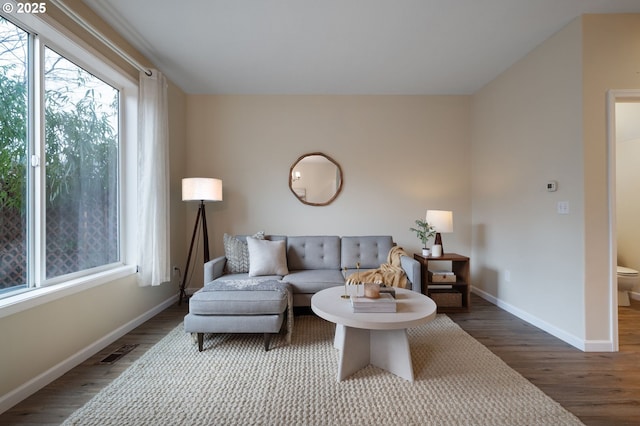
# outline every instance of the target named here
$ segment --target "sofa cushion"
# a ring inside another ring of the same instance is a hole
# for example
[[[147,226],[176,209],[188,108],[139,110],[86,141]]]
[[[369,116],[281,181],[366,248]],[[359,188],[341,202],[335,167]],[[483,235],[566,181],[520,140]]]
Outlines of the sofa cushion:
[[[336,236],[295,236],[287,238],[287,252],[288,266],[290,270],[340,269],[340,237]]]
[[[202,315],[189,313],[184,319],[184,331],[190,333],[276,333],[280,330],[284,317],[283,313],[278,314],[260,315],[236,315],[232,314],[226,315]]]
[[[284,275],[288,274],[286,251],[286,241],[272,241],[255,239],[250,237],[247,241],[250,261],[249,266],[249,277],[269,275]]]
[[[314,293],[327,288],[344,284],[344,277],[341,271],[337,269],[315,269],[311,270],[304,270],[292,271],[281,280],[290,284],[294,294],[299,293]]]
[[[225,233],[223,237],[224,250],[226,259],[227,259],[225,267],[226,272],[231,274],[240,273],[247,273],[249,270],[249,254],[246,239],[232,236]],[[264,232],[261,231],[253,235],[253,238],[264,239]]]
[[[361,269],[377,269],[382,263],[386,263],[388,255],[393,245],[393,241],[391,236],[346,236],[341,239],[341,268],[355,269],[358,261]]]
[[[288,301],[287,294],[283,292],[264,290],[256,290],[254,291],[197,291],[189,300],[189,313],[197,315],[251,315],[280,314],[284,312],[287,306]]]

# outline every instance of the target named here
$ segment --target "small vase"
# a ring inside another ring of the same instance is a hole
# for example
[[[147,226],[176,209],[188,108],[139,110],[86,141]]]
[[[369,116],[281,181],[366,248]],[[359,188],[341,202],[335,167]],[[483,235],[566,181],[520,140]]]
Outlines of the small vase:
[[[368,298],[375,299],[379,298],[380,296],[380,284],[374,283],[365,283],[364,286],[364,296]]]
[[[423,248],[422,251],[422,256],[427,257],[430,255],[430,249],[426,248]]]

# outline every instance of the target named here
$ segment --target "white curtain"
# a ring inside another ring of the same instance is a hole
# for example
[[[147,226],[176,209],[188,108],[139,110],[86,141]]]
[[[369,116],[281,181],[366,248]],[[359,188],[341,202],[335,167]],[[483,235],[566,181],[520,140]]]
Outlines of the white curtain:
[[[152,76],[147,76],[144,72],[140,72],[139,85],[138,180],[139,189],[138,208],[138,281],[141,286],[155,286],[170,281],[170,273],[169,191],[168,118],[167,84],[164,76],[156,70],[152,70]]]

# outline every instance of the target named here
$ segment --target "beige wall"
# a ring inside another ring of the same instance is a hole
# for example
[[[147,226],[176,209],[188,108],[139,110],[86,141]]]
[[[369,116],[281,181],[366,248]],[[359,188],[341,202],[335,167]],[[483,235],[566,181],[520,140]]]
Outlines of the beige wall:
[[[640,15],[586,15],[574,21],[518,62],[474,96],[473,115],[472,179],[474,242],[474,285],[504,306],[574,344],[593,348],[604,347],[612,342],[609,253],[609,214],[607,177],[606,96],[608,89],[640,89]],[[557,201],[570,201],[570,215],[558,215],[555,210]],[[545,193],[544,186],[548,179],[558,180],[560,189],[555,193]]]
[[[473,140],[471,157],[473,212],[473,285],[515,312],[549,325],[557,335],[577,341],[584,337],[583,289],[584,275],[584,206],[581,117],[581,25],[579,20],[572,23],[538,47],[475,95],[473,107]],[[570,215],[558,215],[556,208],[558,201],[569,201]],[[550,179],[558,182],[558,192],[546,192],[546,184]]]
[[[445,249],[466,254],[470,253],[470,176],[469,172],[470,134],[470,98],[462,96],[221,96],[189,95],[187,99],[187,161],[189,175],[223,178],[224,202],[206,205],[212,251],[217,255],[223,254],[222,237],[224,233],[253,233],[259,230],[272,234],[304,235],[309,234],[348,235],[389,234],[409,252],[419,251],[420,242],[409,229],[417,218],[424,218],[427,208],[454,210],[454,233],[444,235]],[[331,205],[323,207],[307,206],[298,201],[288,188],[288,175],[291,166],[301,154],[317,151],[327,154],[341,165],[344,176],[343,191]],[[201,272],[193,279],[191,286],[201,286]],[[196,205],[189,210],[189,220],[195,216]]]
[[[47,375],[59,365],[120,329],[144,316],[177,295],[177,281],[156,287],[139,287],[134,276],[116,280],[0,319],[0,367],[0,412],[6,396],[13,391],[20,392],[20,386],[29,387],[32,380],[38,383],[42,375]],[[171,250],[172,264],[181,265],[186,257],[185,226],[185,210],[180,198],[180,178],[183,174],[185,159],[183,143],[185,136],[185,96],[181,90],[171,83],[169,89],[169,121],[171,166]],[[100,47],[85,35],[84,40],[88,43]],[[106,33],[115,38],[114,33]],[[51,8],[51,15],[56,15]],[[101,23],[92,19],[93,23]]]
[[[606,94],[609,89],[640,89],[640,14],[630,14],[628,15],[588,15],[583,17],[583,106],[585,214],[585,226],[584,230],[586,254],[585,261],[585,306],[587,339],[598,340],[609,336],[611,311],[610,304],[605,302],[610,297],[609,282],[611,277],[609,267],[609,211],[608,207]]]

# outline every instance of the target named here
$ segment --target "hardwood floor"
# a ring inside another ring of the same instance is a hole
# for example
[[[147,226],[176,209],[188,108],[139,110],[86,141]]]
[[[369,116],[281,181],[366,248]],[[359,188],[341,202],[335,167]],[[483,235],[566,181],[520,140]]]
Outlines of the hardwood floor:
[[[634,301],[631,307],[619,307],[619,341],[620,351],[616,353],[584,353],[474,295],[472,313],[448,315],[466,331],[539,388],[588,425],[640,425],[640,306],[640,302]]]
[[[471,335],[486,346],[513,368],[578,417],[587,425],[640,425],[640,302],[632,301],[632,306],[619,308],[620,353],[584,353],[487,302],[473,294],[471,313],[448,314],[452,319]],[[182,321],[187,309],[187,304],[172,306],[27,399],[0,416],[0,425],[57,425],[114,379],[142,354]],[[124,344],[139,344],[136,348],[113,364],[105,365],[98,362]]]

